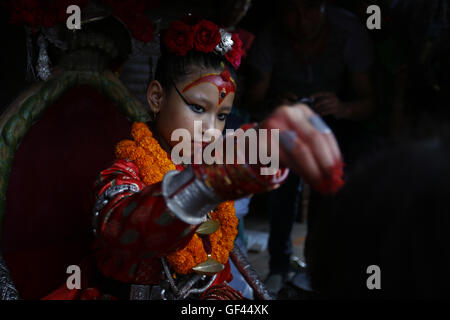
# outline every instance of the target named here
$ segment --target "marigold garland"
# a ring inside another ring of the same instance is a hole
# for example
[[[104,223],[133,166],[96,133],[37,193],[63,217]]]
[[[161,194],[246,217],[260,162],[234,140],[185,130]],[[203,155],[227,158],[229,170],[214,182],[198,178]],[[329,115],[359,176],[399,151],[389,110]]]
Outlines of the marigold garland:
[[[169,158],[167,154],[161,147],[145,123],[133,123],[131,134],[134,140],[124,140],[118,143],[116,147],[116,157],[119,159],[128,159],[136,163],[140,170],[142,180],[147,186],[161,181],[166,173],[171,170],[175,170],[176,167]],[[210,236],[212,251],[211,257],[224,265],[228,260],[230,251],[233,249],[235,239],[238,233],[237,229],[238,221],[235,214],[234,203],[232,200],[221,204],[211,214],[211,218],[220,222],[220,228]],[[207,260],[207,256],[200,238],[195,234],[186,247],[171,254],[166,257],[168,262],[177,273],[184,274],[191,273],[193,267]]]

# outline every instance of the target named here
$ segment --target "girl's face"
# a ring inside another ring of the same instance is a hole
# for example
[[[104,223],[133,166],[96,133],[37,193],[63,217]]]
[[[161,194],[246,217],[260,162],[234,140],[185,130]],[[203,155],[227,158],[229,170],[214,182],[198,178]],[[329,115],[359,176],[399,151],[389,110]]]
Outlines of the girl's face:
[[[217,71],[203,70],[191,74],[184,80],[174,84],[176,87],[162,94],[161,104],[158,111],[153,107],[150,95],[158,86],[154,81],[150,84],[147,95],[150,107],[157,115],[155,126],[157,130],[164,148],[169,150],[180,141],[171,141],[171,134],[176,129],[183,128],[188,130],[192,139],[191,145],[198,144],[203,145],[210,142],[211,136],[202,134],[209,129],[216,129],[223,131],[227,117],[231,111],[235,93],[228,90],[226,95],[222,92],[223,98],[220,100],[220,93],[216,82],[213,78],[210,82],[205,76],[212,73],[217,73]],[[201,121],[201,126],[194,126],[194,121]],[[194,137],[202,137],[202,141],[194,141]],[[200,79],[202,79],[194,85],[191,84]]]

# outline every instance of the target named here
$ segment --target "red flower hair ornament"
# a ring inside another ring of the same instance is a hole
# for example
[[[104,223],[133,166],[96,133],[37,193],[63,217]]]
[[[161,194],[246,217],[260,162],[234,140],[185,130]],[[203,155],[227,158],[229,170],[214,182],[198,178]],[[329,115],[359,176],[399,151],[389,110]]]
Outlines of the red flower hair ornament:
[[[232,34],[220,28],[212,22],[207,20],[200,20],[197,24],[191,26],[181,21],[177,21],[171,22],[170,27],[163,37],[163,42],[170,52],[180,56],[186,55],[189,51],[194,49],[201,52],[213,52],[224,56],[233,66],[236,70],[240,66],[241,58],[243,52],[242,47],[242,43],[237,34]]]

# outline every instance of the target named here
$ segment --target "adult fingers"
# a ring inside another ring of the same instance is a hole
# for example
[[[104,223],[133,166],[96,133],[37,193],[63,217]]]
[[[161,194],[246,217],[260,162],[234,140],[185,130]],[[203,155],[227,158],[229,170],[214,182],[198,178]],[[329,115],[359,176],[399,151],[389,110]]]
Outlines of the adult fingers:
[[[299,99],[297,95],[293,93],[289,92],[290,93],[286,93],[284,96],[284,98],[290,100],[292,102],[298,101]]]
[[[332,92],[318,92],[311,95],[311,97],[315,99],[319,99],[326,98],[330,97],[334,95]]]
[[[319,100],[314,104],[314,108],[317,110],[328,107],[336,105],[336,99],[329,97],[331,98],[323,98]]]

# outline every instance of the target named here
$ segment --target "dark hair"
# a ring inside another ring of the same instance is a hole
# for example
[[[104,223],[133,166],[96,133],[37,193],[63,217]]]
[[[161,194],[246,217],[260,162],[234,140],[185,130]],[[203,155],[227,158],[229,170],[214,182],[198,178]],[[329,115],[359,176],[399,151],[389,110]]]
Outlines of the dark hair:
[[[225,57],[215,53],[206,53],[193,50],[189,51],[185,56],[178,56],[167,51],[162,43],[161,46],[161,52],[162,54],[158,61],[155,73],[155,80],[159,81],[164,89],[170,91],[174,83],[182,81],[191,74],[199,69],[210,70],[215,70],[220,72],[224,70],[223,65],[224,64],[230,73],[233,79],[237,82],[236,72],[233,66],[227,61]]]

